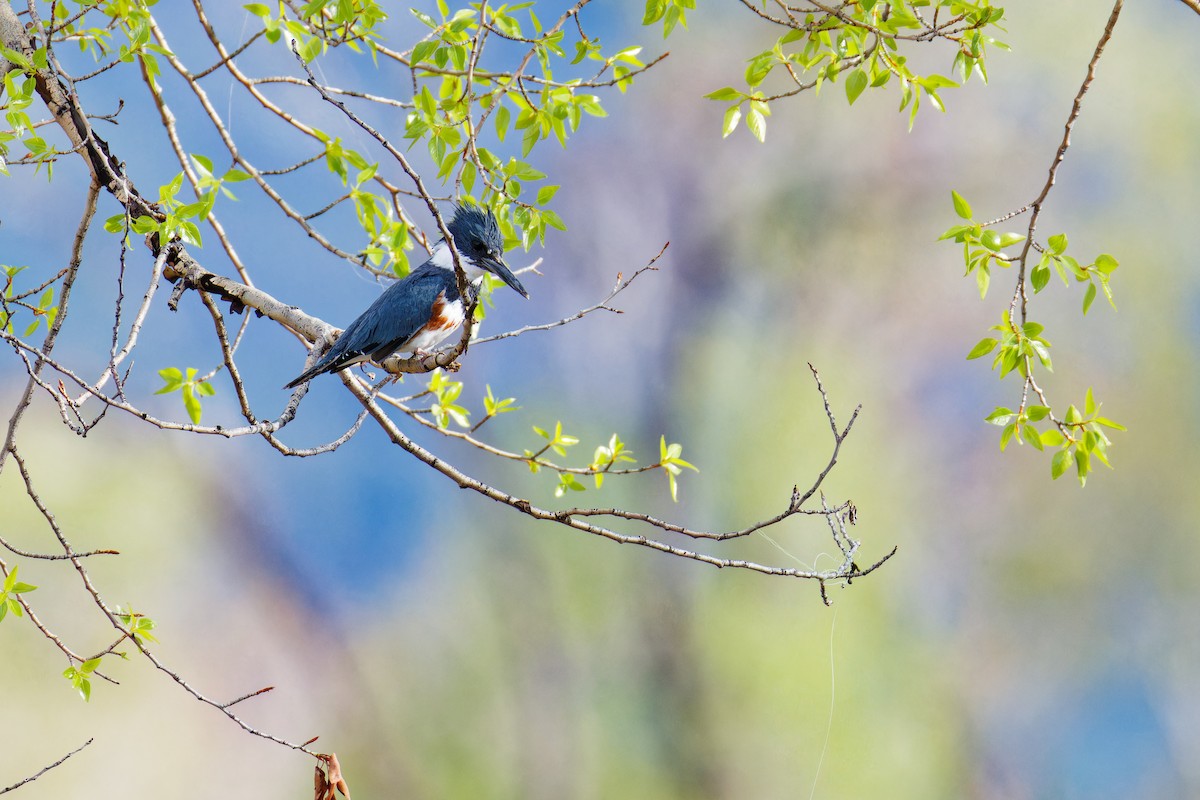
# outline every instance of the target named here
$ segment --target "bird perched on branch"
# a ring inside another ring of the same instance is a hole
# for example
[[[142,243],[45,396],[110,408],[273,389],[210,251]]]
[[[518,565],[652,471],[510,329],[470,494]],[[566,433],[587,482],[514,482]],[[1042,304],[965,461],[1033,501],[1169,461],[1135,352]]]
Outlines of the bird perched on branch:
[[[443,239],[438,242],[429,259],[386,289],[365,312],[352,322],[320,360],[283,388],[293,388],[320,374],[336,371],[367,360],[380,361],[397,352],[425,354],[440,343],[463,323],[468,299],[460,295],[449,244]],[[503,261],[503,240],[492,210],[460,204],[447,227],[458,250],[470,293],[474,294],[485,273],[493,273],[527,299],[529,294]]]

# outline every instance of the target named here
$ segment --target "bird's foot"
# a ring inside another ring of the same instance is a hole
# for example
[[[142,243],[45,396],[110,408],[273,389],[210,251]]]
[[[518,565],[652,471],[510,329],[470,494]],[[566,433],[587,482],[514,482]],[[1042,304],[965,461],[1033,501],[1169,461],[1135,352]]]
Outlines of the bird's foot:
[[[434,356],[443,351],[437,350],[425,350],[418,348],[412,353],[415,359],[423,360],[427,357]],[[441,366],[442,369],[448,372],[456,372],[460,370],[462,365],[456,360]]]

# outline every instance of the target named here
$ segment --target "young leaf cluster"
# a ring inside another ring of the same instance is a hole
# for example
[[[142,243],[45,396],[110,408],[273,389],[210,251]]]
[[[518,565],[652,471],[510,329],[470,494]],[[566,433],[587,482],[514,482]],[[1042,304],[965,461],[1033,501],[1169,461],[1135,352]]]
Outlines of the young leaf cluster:
[[[1002,428],[1000,444],[1003,451],[1014,436],[1019,443],[1025,442],[1037,449],[1056,448],[1051,463],[1052,479],[1060,478],[1073,464],[1081,486],[1085,485],[1087,477],[1097,461],[1111,468],[1108,458],[1108,448],[1112,442],[1103,429],[1126,430],[1121,424],[1099,415],[1100,405],[1095,402],[1092,389],[1088,387],[1082,412],[1073,404],[1069,406],[1062,420],[1053,420],[1049,406],[1030,405],[1016,411],[1000,406],[987,417],[986,421]],[[1047,421],[1054,423],[1050,427],[1040,431],[1036,423]]]
[[[432,372],[428,384],[428,391],[434,396],[434,402],[430,407],[430,411],[433,415],[439,428],[445,429],[448,425],[451,418],[461,427],[466,428],[470,427],[469,410],[455,402],[462,393],[463,385],[461,381],[449,380],[444,370],[438,369]]]
[[[950,239],[963,245],[963,258],[967,275],[974,273],[981,299],[985,299],[990,283],[992,266],[1009,267],[1014,259],[1003,251],[1007,248],[1025,241],[1025,235],[1011,232],[1001,233],[974,221],[971,206],[960,194],[952,190],[952,199],[955,213],[967,223],[953,226],[942,234],[938,241]]]
[[[1034,356],[1048,371],[1052,371],[1052,364],[1049,352],[1050,343],[1041,336],[1044,326],[1033,321],[1018,325],[1013,322],[1010,311],[1006,309],[1003,314],[1001,323],[990,328],[1000,333],[999,338],[986,337],[978,342],[967,355],[968,360],[976,359],[995,351],[991,369],[999,369],[1000,379],[1015,369],[1023,378],[1029,375],[1029,363]]]
[[[683,28],[687,29],[687,11],[695,9],[695,0],[647,0],[642,23],[645,27],[661,21],[663,25],[663,39],[668,38],[677,25],[681,24]]]
[[[677,499],[677,477],[683,469],[698,469],[682,457],[682,445],[660,439],[660,457],[657,463],[639,466],[633,452],[617,433],[613,433],[607,442],[595,447],[592,459],[585,466],[565,466],[550,460],[547,456],[551,454],[567,458],[570,450],[580,443],[580,438],[567,432],[560,420],[552,428],[533,425],[531,430],[540,441],[518,453],[501,450],[472,437],[489,420],[499,415],[519,410],[514,397],[497,399],[489,385],[483,398],[484,416],[472,426],[470,410],[458,403],[463,391],[463,382],[449,379],[444,370],[436,370],[431,373],[425,390],[411,399],[429,396],[433,400],[425,409],[407,409],[411,415],[418,418],[423,414],[431,415],[434,421],[428,424],[454,438],[460,438],[494,455],[524,463],[533,475],[547,470],[557,476],[556,497],[563,497],[568,491],[583,492],[588,488],[581,480],[591,476],[597,489],[601,488],[607,476],[636,474],[661,469],[667,476],[672,499]],[[450,428],[451,421],[465,432]]]
[[[60,153],[39,134],[26,110],[32,102],[36,91],[36,82],[33,74],[47,67],[47,53],[45,47],[39,47],[34,51],[31,59],[18,51],[8,48],[0,48],[3,58],[20,67],[5,74],[3,85],[3,96],[0,107],[5,113],[6,129],[0,131],[0,174],[9,175],[8,166],[12,160],[11,149],[13,142],[19,142],[27,152],[18,159],[22,163],[31,163],[35,165],[35,174],[45,164],[47,181],[53,178],[53,163]]]
[[[18,566],[14,565],[0,586],[0,622],[11,612],[18,617],[23,615],[22,606],[15,596],[36,590],[37,586],[19,581],[17,577],[18,571]]]
[[[1086,315],[1099,289],[1116,309],[1109,281],[1119,262],[1112,255],[1102,253],[1086,265],[1066,253],[1068,242],[1065,234],[1052,235],[1045,244],[1026,242],[1026,235],[996,232],[989,223],[976,223],[970,204],[956,190],[951,192],[954,211],[964,222],[947,229],[940,238],[962,244],[966,276],[974,272],[981,299],[987,295],[992,266],[1018,266],[1018,280],[1012,303],[1003,311],[1001,322],[990,329],[999,333],[982,339],[966,354],[969,361],[994,353],[991,367],[1003,378],[1014,371],[1024,379],[1021,404],[1016,410],[999,406],[984,420],[1002,428],[1000,446],[1003,451],[1013,438],[1041,450],[1047,447],[1058,448],[1051,462],[1051,476],[1057,480],[1073,462],[1081,487],[1096,462],[1112,467],[1107,457],[1110,441],[1102,428],[1125,430],[1121,425],[1100,415],[1091,388],[1087,389],[1083,412],[1071,404],[1062,416],[1056,415],[1034,374],[1035,365],[1053,371],[1048,341],[1042,336],[1044,325],[1026,319],[1027,301],[1025,263],[1031,249],[1042,254],[1027,274],[1035,296],[1048,285],[1052,267],[1069,288],[1071,280],[1086,284],[1082,311]],[[1025,242],[1020,254],[1005,253],[1005,249]],[[1050,426],[1039,430],[1038,423]]]
[[[331,47],[346,46],[355,52],[361,52],[365,47],[375,59],[377,45],[382,39],[379,27],[388,19],[383,6],[375,0],[313,0],[300,6],[291,3],[292,10],[298,15],[298,19],[287,18],[285,5],[281,2],[275,15],[266,4],[252,3],[242,7],[261,20],[268,42],[277,43],[284,34],[296,39],[299,53],[306,62],[310,62]]]
[[[660,459],[659,463],[667,476],[672,500],[677,500],[677,477],[684,468],[690,469],[698,472],[698,468],[681,458],[682,446],[676,443],[667,444],[665,437],[660,437]]]
[[[90,677],[100,664],[101,658],[97,657],[82,662],[78,667],[70,666],[63,671],[62,676],[67,679],[85,702],[90,701],[91,687]]]
[[[164,379],[164,386],[157,390],[154,394],[163,394],[180,391],[186,411],[193,424],[199,424],[202,415],[201,396],[212,396],[216,394],[216,390],[212,383],[206,380],[197,380],[197,368],[187,368],[186,374],[177,367],[170,367],[158,371],[159,376]]]
[[[16,293],[14,278],[28,267],[22,266],[0,265],[0,270],[4,275],[4,287],[0,297],[0,329],[11,335],[14,333],[13,318],[17,312],[13,308],[23,308],[32,313],[33,317],[24,329],[22,336],[27,337],[35,333],[44,320],[48,328],[53,324],[58,312],[58,306],[54,303],[55,291],[53,280],[21,293]],[[35,304],[31,299],[33,294],[40,294]]]
[[[122,626],[124,634],[140,644],[159,641],[151,632],[155,627],[155,623],[152,619],[132,610],[117,607],[114,617]],[[98,656],[81,662],[78,667],[72,665],[65,669],[62,674],[78,692],[85,702],[90,701],[91,687],[90,677],[100,665],[103,656]],[[119,651],[115,653],[122,658],[128,657]]]
[[[579,29],[572,58],[568,56],[569,38],[562,21],[549,28],[544,27],[530,3],[474,6],[452,12],[443,0],[438,0],[436,16],[413,9],[413,13],[430,31],[404,55],[419,87],[406,120],[404,136],[413,143],[424,142],[442,180],[453,180],[462,197],[489,205],[496,212],[506,236],[527,248],[544,239],[547,227],[566,229],[560,217],[547,207],[558,186],[540,185],[531,199],[527,184],[543,181],[547,176],[526,161],[537,143],[553,138],[564,146],[586,116],[607,116],[599,96],[586,89],[615,85],[622,92],[628,87],[632,71],[646,66],[637,58],[640,48],[626,47],[606,55],[599,42]],[[530,67],[525,71],[499,71],[480,67],[481,40],[489,33],[528,50]],[[520,133],[520,156],[503,157],[495,148],[477,143],[489,120],[498,144],[506,141],[510,133]],[[582,77],[576,69],[565,79],[557,72],[587,62],[599,63],[591,77]]]
[[[722,123],[723,137],[731,134],[744,117],[752,136],[763,142],[771,102],[812,89],[817,94],[826,81],[834,82],[845,72],[845,94],[852,105],[867,88],[882,88],[894,82],[900,93],[899,111],[908,110],[910,131],[924,95],[939,111],[946,111],[938,91],[965,83],[973,73],[987,82],[986,54],[989,47],[1008,48],[988,33],[989,28],[998,28],[1005,12],[987,1],[971,3],[954,0],[913,0],[898,3],[861,0],[802,13],[789,8],[786,16],[772,16],[764,10],[756,13],[787,29],[771,47],[749,58],[744,73],[745,90],[728,86],[705,95],[714,101],[728,103]],[[955,48],[951,71],[958,75],[958,81],[940,74],[918,74],[911,67],[901,45],[913,42],[928,42],[942,39]],[[784,87],[772,92],[763,88],[774,74]]]
[[[139,62],[151,84],[156,86],[160,71],[157,55],[166,55],[167,51],[152,40],[152,15],[150,9],[158,0],[108,0],[102,3],[95,0],[60,0],[52,4],[53,14],[44,24],[50,26],[56,38],[77,42],[80,52],[92,54],[96,61],[111,59],[101,70],[119,63]],[[97,12],[107,19],[102,25],[85,24],[92,19],[91,12]],[[119,31],[124,41],[114,42],[113,31]],[[73,12],[72,5],[78,9]]]
[[[1068,240],[1064,233],[1049,237],[1046,247],[1038,247],[1042,254],[1030,274],[1030,281],[1035,293],[1041,292],[1049,282],[1052,264],[1065,286],[1069,286],[1071,276],[1079,283],[1089,283],[1083,298],[1082,311],[1086,315],[1097,295],[1098,285],[1114,311],[1116,307],[1110,284],[1111,274],[1120,266],[1116,258],[1106,253],[1100,253],[1090,264],[1083,264],[1065,252]]]
[[[597,489],[602,487],[605,476],[615,467],[619,464],[626,463],[632,464],[636,463],[636,459],[617,434],[613,433],[608,443],[604,445],[599,445],[595,450],[589,469],[594,470],[593,478]]]
[[[215,204],[219,189],[232,198],[233,194],[220,185],[222,181],[245,180],[244,174],[237,170],[231,170],[218,179],[211,174],[212,163],[202,156],[203,162],[192,156],[197,165],[207,164],[206,188],[196,201],[186,203],[176,197],[182,188],[184,173],[179,173],[167,184],[159,187],[158,209],[161,213],[161,219],[143,214],[129,221],[124,214],[113,215],[105,221],[104,229],[111,233],[120,233],[127,228],[137,234],[145,236],[156,234],[161,244],[177,240],[199,247],[203,245],[198,224],[207,218]]]
[[[159,640],[150,632],[156,628],[154,620],[130,608],[123,608],[118,605],[115,616],[123,627],[125,634],[134,639],[138,644],[155,643]]]

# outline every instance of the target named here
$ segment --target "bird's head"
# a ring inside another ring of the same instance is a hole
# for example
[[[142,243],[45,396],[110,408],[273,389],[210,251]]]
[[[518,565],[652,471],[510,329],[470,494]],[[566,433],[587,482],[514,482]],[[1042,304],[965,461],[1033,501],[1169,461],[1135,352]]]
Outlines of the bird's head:
[[[496,275],[521,295],[528,298],[528,293],[503,260],[504,243],[496,219],[491,210],[471,205],[459,205],[448,226],[456,247],[462,257],[476,267]]]

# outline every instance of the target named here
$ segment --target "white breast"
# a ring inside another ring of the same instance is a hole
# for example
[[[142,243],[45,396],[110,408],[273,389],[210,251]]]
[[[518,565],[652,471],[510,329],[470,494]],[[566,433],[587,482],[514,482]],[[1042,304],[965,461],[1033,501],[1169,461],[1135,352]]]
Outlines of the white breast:
[[[434,349],[464,323],[464,307],[461,299],[448,303],[444,301],[444,295],[439,295],[432,308],[429,322],[410,340],[400,348],[400,352],[416,353],[417,351],[428,352]]]

